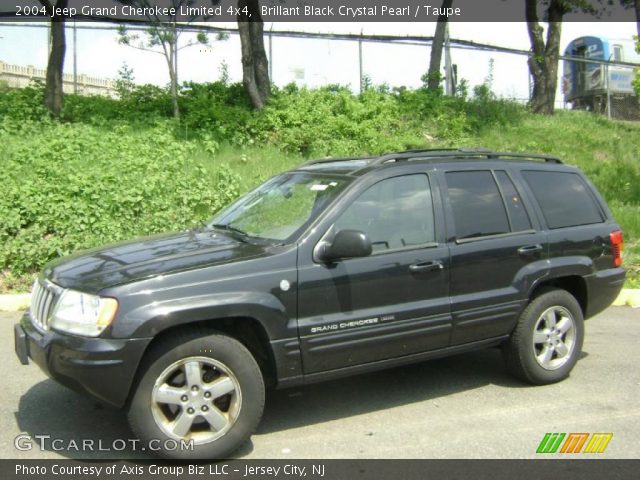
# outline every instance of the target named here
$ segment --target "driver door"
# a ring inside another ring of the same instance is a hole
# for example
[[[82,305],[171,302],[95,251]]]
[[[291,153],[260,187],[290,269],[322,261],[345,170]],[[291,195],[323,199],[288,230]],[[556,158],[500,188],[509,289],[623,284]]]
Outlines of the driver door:
[[[449,250],[440,237],[443,229],[434,213],[432,182],[426,173],[418,173],[383,179],[367,188],[335,216],[323,239],[330,241],[330,236],[343,229],[364,231],[372,243],[373,253],[367,257],[342,259],[329,263],[315,262],[311,255],[299,259],[298,322],[305,374],[320,372],[424,352],[449,345],[452,322],[449,303]]]

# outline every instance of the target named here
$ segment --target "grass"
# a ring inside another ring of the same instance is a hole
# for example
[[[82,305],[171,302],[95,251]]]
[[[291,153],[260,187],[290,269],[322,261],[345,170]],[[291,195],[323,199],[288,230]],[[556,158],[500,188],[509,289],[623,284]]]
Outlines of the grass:
[[[247,191],[263,182],[268,178],[302,163],[306,160],[300,156],[284,153],[272,146],[247,147],[241,150],[229,145],[222,145],[219,151],[212,155],[203,151],[196,153],[194,159],[204,165],[208,172],[212,175],[223,165],[230,166],[232,170],[240,176],[240,185],[243,192]]]

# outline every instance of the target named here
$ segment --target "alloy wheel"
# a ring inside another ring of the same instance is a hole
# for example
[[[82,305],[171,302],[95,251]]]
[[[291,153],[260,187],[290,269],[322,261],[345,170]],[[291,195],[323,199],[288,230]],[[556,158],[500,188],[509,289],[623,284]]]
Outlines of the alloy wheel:
[[[212,358],[198,356],[185,358],[173,363],[164,370],[157,379],[152,390],[152,413],[157,426],[168,436],[176,440],[192,440],[196,444],[204,444],[217,440],[229,431],[238,418],[242,404],[241,388],[237,379],[233,373],[226,365]]]

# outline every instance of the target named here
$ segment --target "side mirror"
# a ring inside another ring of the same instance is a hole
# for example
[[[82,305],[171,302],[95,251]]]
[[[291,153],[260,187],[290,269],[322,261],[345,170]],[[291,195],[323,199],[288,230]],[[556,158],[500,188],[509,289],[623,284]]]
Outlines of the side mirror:
[[[372,253],[372,246],[370,241],[365,233],[357,230],[340,230],[335,236],[332,243],[324,242],[320,246],[318,253],[319,259],[325,262],[329,262],[345,258],[365,257]]]

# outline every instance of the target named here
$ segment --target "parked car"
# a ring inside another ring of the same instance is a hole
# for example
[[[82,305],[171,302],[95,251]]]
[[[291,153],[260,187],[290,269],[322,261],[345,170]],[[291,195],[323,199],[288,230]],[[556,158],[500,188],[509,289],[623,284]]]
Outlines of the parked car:
[[[16,353],[24,365],[31,359],[56,381],[111,405],[126,408],[132,430],[142,441],[173,440],[196,445],[191,449],[158,452],[174,458],[216,458],[230,455],[251,436],[262,417],[266,386],[284,388],[501,345],[508,369],[523,381],[540,386],[566,379],[578,360],[584,337],[584,320],[609,307],[620,291],[626,274],[622,268],[623,234],[597,190],[579,170],[547,155],[495,152],[483,149],[411,150],[377,157],[315,160],[276,176],[235,202],[200,229],[144,238],[79,253],[48,264],[34,284],[31,307],[15,327]]]

